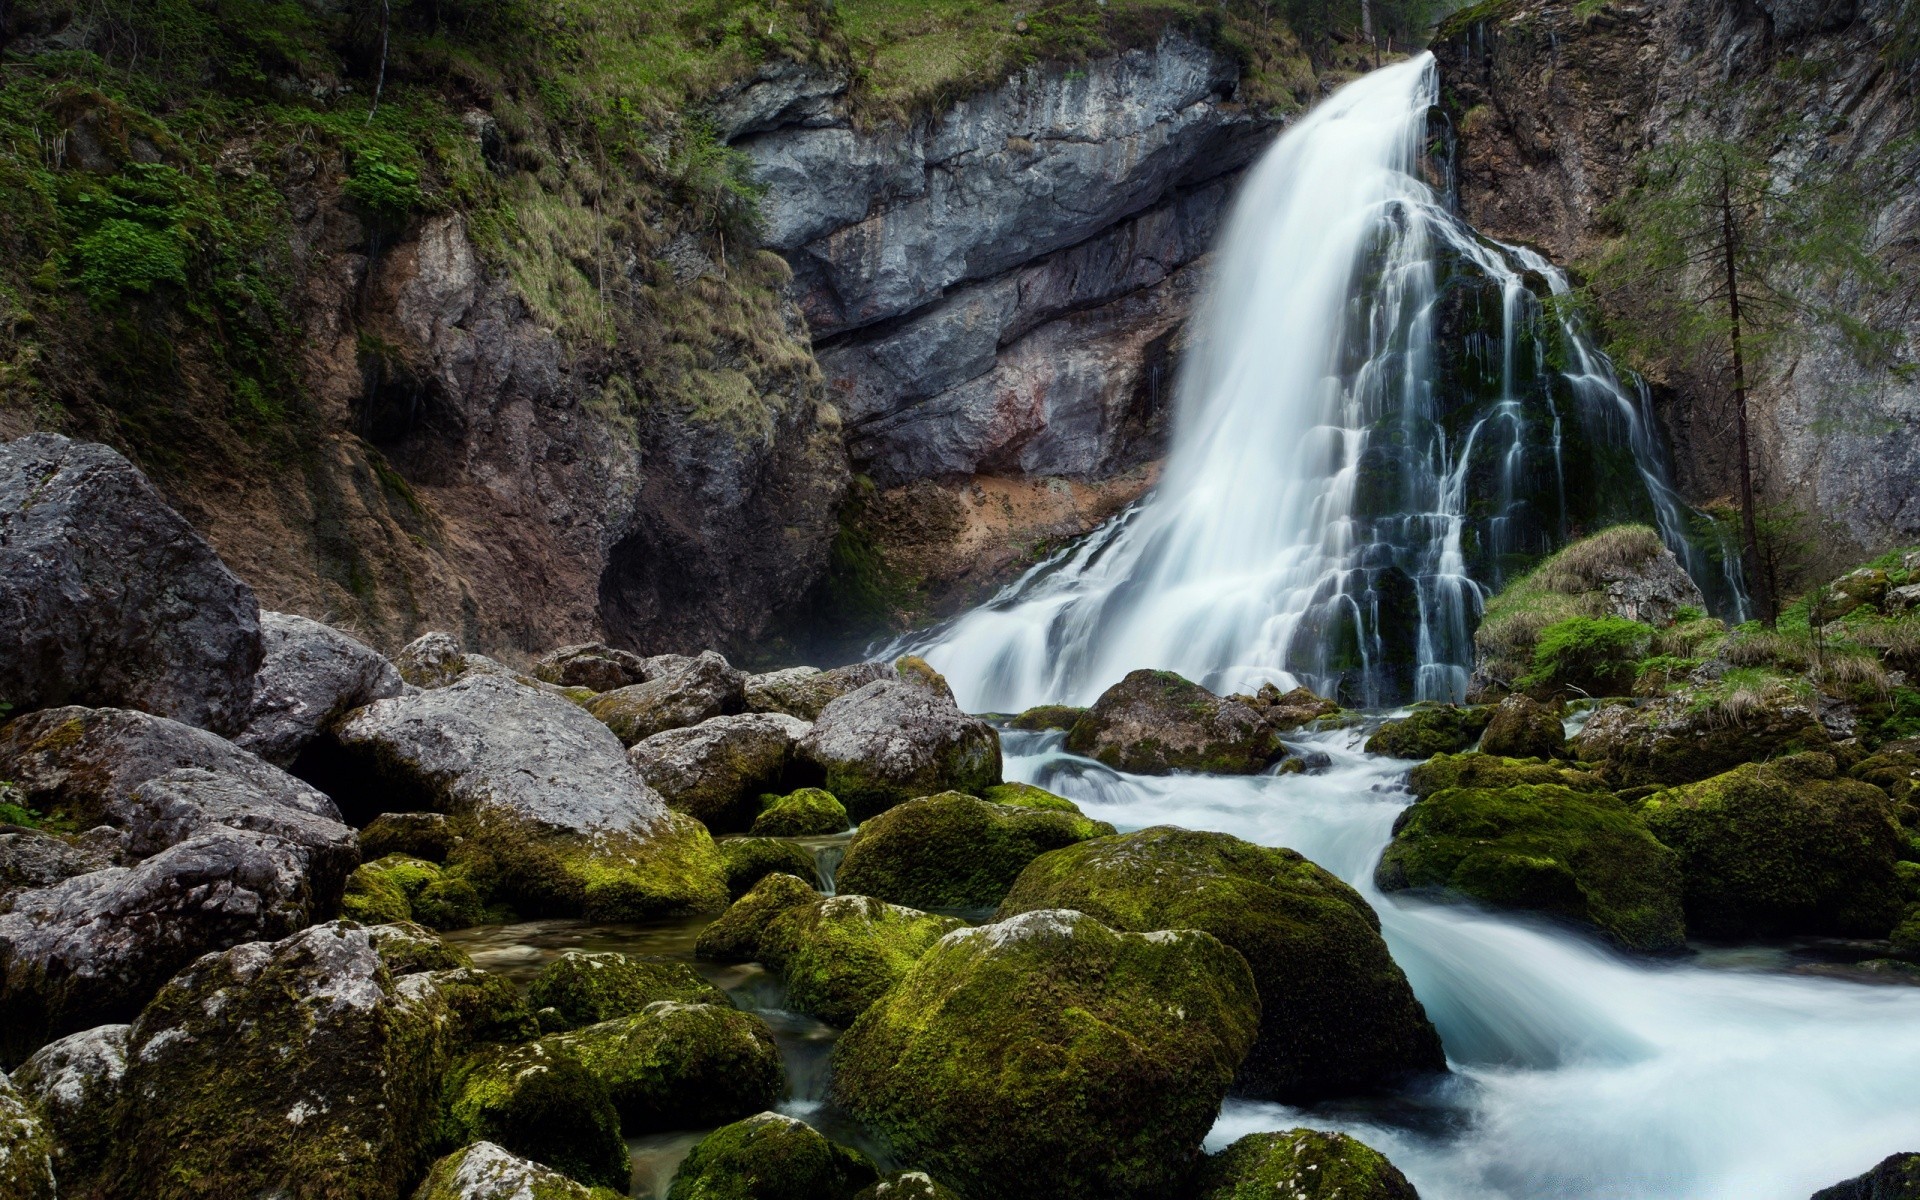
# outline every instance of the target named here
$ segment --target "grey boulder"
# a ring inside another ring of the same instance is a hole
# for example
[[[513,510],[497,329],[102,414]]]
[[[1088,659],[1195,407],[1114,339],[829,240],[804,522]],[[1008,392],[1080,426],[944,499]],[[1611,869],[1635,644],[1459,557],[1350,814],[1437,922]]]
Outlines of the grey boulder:
[[[810,667],[796,667],[747,677],[745,681],[745,700],[748,711],[784,713],[807,721],[815,720],[826,706],[839,697],[877,680],[895,677],[895,670],[889,663],[875,661],[857,663],[825,671]]]
[[[752,713],[715,717],[692,727],[659,732],[633,745],[628,757],[641,778],[660,793],[670,807],[698,818],[714,832],[740,832],[748,829],[757,813],[760,794],[783,791],[796,744],[811,731],[811,724],[783,714]]]
[[[0,446],[0,694],[20,711],[73,703],[132,707],[226,734],[240,728],[250,709],[254,677],[263,657],[256,597],[132,464],[108,447],[37,433]]]
[[[373,649],[335,629],[302,616],[265,611],[260,615],[266,656],[254,684],[253,707],[244,728],[233,737],[237,745],[276,765],[289,768],[302,750],[345,713],[371,702],[403,694],[405,683],[392,663]]]
[[[722,656],[710,650],[696,657],[660,656],[647,660],[647,681],[604,693],[587,702],[586,709],[613,730],[623,744],[630,745],[663,731],[691,726],[717,716],[739,713],[745,708],[744,675],[730,666]]]
[[[800,756],[824,776],[824,787],[838,798],[857,822],[909,799],[948,790],[977,794],[1001,781],[1001,753],[998,735],[988,724],[961,711],[943,680],[897,677],[873,681],[827,704],[798,748]]]
[[[110,866],[112,861],[97,848],[83,844],[77,845],[64,838],[35,829],[12,827],[0,831],[0,913],[9,908],[12,897],[23,891],[50,886],[70,877]]]
[[[541,681],[563,687],[580,687],[599,693],[642,682],[647,678],[645,660],[635,654],[599,643],[564,646],[543,656],[533,667],[533,676]]]
[[[594,1193],[586,1186],[558,1172],[516,1155],[493,1142],[480,1140],[437,1161],[414,1196],[414,1200],[593,1200]]]
[[[10,1200],[54,1200],[56,1188],[52,1141],[43,1122],[28,1101],[17,1092],[4,1074],[0,1072],[0,1196]]]
[[[104,1158],[125,1070],[129,1024],[109,1024],[78,1032],[42,1047],[12,1073],[13,1084],[37,1105],[51,1134],[59,1178],[70,1193],[79,1193],[79,1182],[92,1173]]]

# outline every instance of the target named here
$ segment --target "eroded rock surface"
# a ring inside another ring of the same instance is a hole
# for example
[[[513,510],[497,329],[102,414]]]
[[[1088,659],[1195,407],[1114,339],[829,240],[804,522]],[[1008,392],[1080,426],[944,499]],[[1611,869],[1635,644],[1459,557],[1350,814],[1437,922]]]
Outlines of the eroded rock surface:
[[[237,745],[280,767],[291,767],[301,750],[349,710],[402,693],[406,684],[393,664],[373,649],[335,629],[302,616],[265,611],[260,615],[265,658],[255,679],[252,705],[244,727],[233,737]]]
[[[1001,756],[998,736],[991,726],[960,711],[945,683],[936,676],[932,681],[905,678],[879,679],[828,703],[799,747],[799,755],[822,772],[826,789],[834,794],[856,820],[862,820],[905,800],[946,790],[974,793],[1001,782]]]

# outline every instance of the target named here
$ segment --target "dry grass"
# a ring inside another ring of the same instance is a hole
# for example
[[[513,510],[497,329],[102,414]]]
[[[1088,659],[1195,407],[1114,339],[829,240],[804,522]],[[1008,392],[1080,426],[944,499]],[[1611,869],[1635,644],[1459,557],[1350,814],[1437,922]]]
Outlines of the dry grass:
[[[1805,635],[1775,631],[1754,631],[1730,636],[1719,649],[1718,657],[1733,667],[1775,667],[1796,672],[1805,672],[1813,662],[1813,648],[1810,638]]]
[[[1891,694],[1892,685],[1887,672],[1878,659],[1870,654],[1856,653],[1826,655],[1818,673],[1818,680],[1824,690],[1854,697],[1871,696],[1882,700]]]
[[[1573,543],[1541,565],[1536,575],[1538,586],[1554,593],[1573,594],[1597,589],[1634,571],[1664,552],[1664,544],[1652,528],[1641,525],[1624,525],[1615,527]]]

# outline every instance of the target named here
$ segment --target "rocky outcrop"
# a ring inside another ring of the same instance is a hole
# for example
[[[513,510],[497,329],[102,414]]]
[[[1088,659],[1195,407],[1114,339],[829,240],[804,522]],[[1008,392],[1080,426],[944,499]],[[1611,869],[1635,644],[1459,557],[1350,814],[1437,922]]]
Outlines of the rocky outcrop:
[[[693,815],[715,832],[745,832],[755,821],[761,794],[782,792],[796,744],[812,730],[810,724],[781,714],[758,713],[716,717],[689,728],[666,730],[633,745],[628,756],[639,776],[675,809]]]
[[[255,679],[252,705],[244,727],[234,738],[236,744],[281,767],[290,767],[300,752],[337,719],[365,704],[399,695],[406,686],[398,671],[384,656],[338,630],[302,616],[270,612],[260,614],[265,658]]]
[[[1241,774],[1259,773],[1287,753],[1276,731],[1251,706],[1222,698],[1172,672],[1140,669],[1107,689],[1069,731],[1065,744],[1068,751],[1093,757],[1109,766],[1140,774],[1165,774],[1178,770]]]
[[[876,680],[827,704],[798,748],[799,756],[823,774],[826,788],[838,798],[855,820],[862,820],[909,799],[950,789],[972,793],[1001,783],[1001,752],[997,733],[983,721],[961,712],[944,680],[936,676],[932,682],[902,678]]]
[[[262,655],[259,607],[252,593],[134,466],[109,447],[38,433],[0,446],[0,696],[18,712],[73,703],[141,709],[228,735],[246,722]]]

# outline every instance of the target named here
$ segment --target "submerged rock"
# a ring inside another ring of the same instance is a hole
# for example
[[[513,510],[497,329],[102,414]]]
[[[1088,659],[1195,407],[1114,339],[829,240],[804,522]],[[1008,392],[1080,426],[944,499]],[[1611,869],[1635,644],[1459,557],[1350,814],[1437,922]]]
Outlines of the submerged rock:
[[[593,1200],[608,1193],[590,1188],[542,1165],[518,1156],[493,1142],[479,1141],[436,1161],[412,1200]]]
[[[1525,695],[1516,694],[1506,698],[1495,708],[1480,740],[1479,749],[1485,754],[1514,758],[1556,759],[1565,757],[1567,747],[1563,722],[1550,708]]]
[[[252,705],[243,728],[234,737],[235,744],[278,766],[291,768],[301,751],[346,713],[371,702],[401,695],[406,685],[394,665],[373,649],[335,629],[302,616],[265,611],[260,615],[265,658],[255,679]]]
[[[1283,1132],[1251,1134],[1236,1141],[1217,1154],[1208,1156],[1199,1173],[1196,1200],[1359,1200],[1418,1200],[1417,1190],[1389,1160],[1363,1143],[1345,1134],[1296,1129]]]
[[[597,693],[610,691],[644,682],[646,678],[646,661],[636,654],[598,643],[567,646],[551,651],[536,662],[532,672],[534,677],[544,682],[567,688],[584,688]]]
[[[1888,1156],[1866,1173],[1814,1193],[1810,1200],[1920,1200],[1920,1153],[1903,1153]]]
[[[57,1195],[53,1141],[40,1117],[8,1080],[4,1073],[0,1073],[0,1195],[9,1200],[54,1200]]]
[[[1886,795],[1874,786],[1840,776],[1831,755],[1810,752],[1760,764],[1747,764],[1711,779],[1655,793],[1642,808],[1649,829],[1679,855],[1689,927],[1709,937],[1762,937],[1807,934],[1880,938],[1900,919],[1906,897],[1894,863],[1906,853],[1906,843]]]
[[[1073,909],[1123,930],[1203,929],[1245,957],[1260,997],[1260,1031],[1239,1070],[1236,1087],[1249,1095],[1302,1101],[1388,1085],[1413,1072],[1445,1070],[1438,1036],[1378,932],[1378,918],[1355,890],[1291,850],[1258,846],[1225,834],[1162,827],[1085,842],[1038,858],[1022,873],[998,911],[999,918],[1040,909]]]
[[[661,1001],[730,1006],[726,994],[700,976],[688,963],[658,958],[644,958],[609,952],[570,951],[543,968],[528,987],[528,1003],[535,1009],[553,1009],[567,1030],[636,1014]]]
[[[1094,758],[1113,768],[1140,774],[1160,775],[1178,770],[1228,774],[1258,774],[1286,754],[1277,732],[1246,704],[1221,698],[1172,672],[1137,669],[1106,691],[1068,733],[1067,750]]]
[[[835,877],[838,889],[918,908],[976,908],[998,904],[1028,863],[1050,851],[1115,832],[1113,826],[1077,814],[1029,806],[996,804],[954,791],[909,801],[865,822],[851,842]]]
[[[586,710],[613,730],[622,743],[630,746],[663,731],[693,726],[723,715],[741,713],[745,708],[744,676],[716,652],[708,651],[695,658],[662,657],[649,660],[647,681],[603,693],[586,702]]]
[[[813,881],[818,875],[815,856],[803,847],[783,838],[765,837],[732,837],[720,839],[716,844],[725,863],[729,893],[736,898],[742,896],[770,874],[781,873]]]
[[[708,1127],[762,1111],[784,1098],[787,1084],[780,1052],[764,1019],[723,1004],[668,1001],[655,1001],[642,1011],[541,1039],[554,1054],[573,1057],[606,1088],[619,1115],[622,1134],[628,1138],[651,1132]]]
[[[68,1194],[79,1194],[106,1157],[127,1064],[126,1054],[130,1025],[105,1025],[73,1034],[40,1048],[12,1073],[12,1084],[38,1107],[52,1138],[58,1177]],[[14,1195],[0,1186],[0,1195]]]
[[[691,815],[718,833],[745,831],[755,821],[760,795],[781,790],[787,781],[796,744],[812,729],[809,724],[784,715],[755,713],[711,718],[691,727],[661,731],[638,742],[629,750],[629,760],[641,778],[659,793],[672,808]]]
[[[839,1041],[834,1054],[834,1097],[889,1141],[894,1150],[977,1200],[1096,1195],[1125,1200],[1173,1194],[1186,1177],[1259,1023],[1259,998],[1244,958],[1208,934],[1192,930],[1121,934],[1078,912],[1043,910],[946,935]]]
[[[962,713],[942,679],[929,681],[896,677],[873,681],[827,704],[799,748],[800,756],[823,772],[825,788],[839,799],[853,818],[862,821],[906,800],[950,789],[974,793],[1002,782],[999,737],[989,724]]]
[[[784,796],[762,796],[763,807],[753,822],[750,832],[757,837],[799,837],[837,834],[850,828],[850,819],[844,806],[831,793],[819,788],[803,788]]]
[[[1454,705],[1421,702],[1408,717],[1385,723],[1369,738],[1364,747],[1367,752],[1395,758],[1424,759],[1436,754],[1453,754],[1472,749],[1492,719],[1492,710],[1484,706],[1464,707]]]
[[[223,734],[234,733],[247,720],[262,654],[260,612],[254,594],[129,461],[108,447],[38,432],[0,445],[0,694],[19,712],[70,704],[135,708]]]
[[[681,1165],[668,1194],[668,1200],[845,1200],[877,1177],[875,1167],[864,1155],[836,1144],[798,1119],[767,1111],[713,1131],[695,1145]]]
[[[1630,804],[1592,784],[1581,784],[1579,773],[1478,755],[1465,755],[1435,763],[1455,779],[1490,780],[1459,785],[1429,777],[1415,786],[1429,790],[1396,821],[1395,836],[1376,870],[1376,883],[1383,891],[1426,890],[1460,895],[1492,906],[1538,912],[1588,925],[1629,949],[1657,952],[1680,950],[1685,942],[1679,858],[1653,835]],[[1539,780],[1514,783],[1516,775]]]
[[[747,677],[744,686],[746,704],[749,711],[782,713],[807,721],[814,721],[829,703],[876,680],[896,678],[894,667],[884,662],[863,662],[824,671],[809,667],[799,667]]]
[[[632,1171],[618,1116],[605,1082],[568,1054],[557,1052],[544,1040],[521,1045],[485,1047],[461,1061],[446,1075],[444,1111],[438,1134],[451,1143],[489,1141],[514,1154],[539,1162],[583,1183],[625,1191]]]

